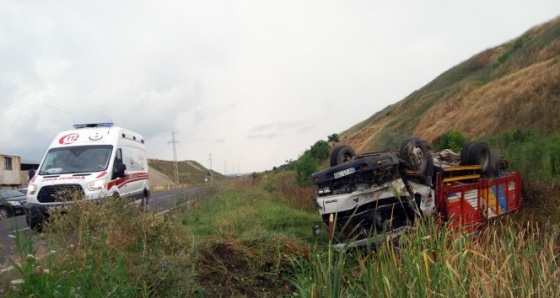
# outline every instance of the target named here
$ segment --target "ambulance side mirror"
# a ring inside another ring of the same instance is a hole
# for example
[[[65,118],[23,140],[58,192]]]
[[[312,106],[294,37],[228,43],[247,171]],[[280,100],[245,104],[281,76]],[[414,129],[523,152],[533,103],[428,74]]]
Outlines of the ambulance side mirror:
[[[116,177],[120,178],[124,178],[126,176],[125,173],[126,169],[126,165],[122,163],[121,163],[116,166]]]

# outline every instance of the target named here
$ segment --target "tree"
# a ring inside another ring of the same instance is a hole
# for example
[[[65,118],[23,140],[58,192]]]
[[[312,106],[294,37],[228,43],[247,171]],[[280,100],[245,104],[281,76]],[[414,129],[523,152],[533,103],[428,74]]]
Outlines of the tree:
[[[310,151],[306,151],[297,161],[295,167],[296,174],[295,181],[296,185],[301,186],[312,186],[311,175],[319,168],[319,160],[311,155]]]
[[[339,142],[339,135],[335,133],[332,133],[334,134],[328,136],[328,142],[332,142],[335,143]]]
[[[319,140],[308,150],[312,157],[313,157],[320,161],[326,159],[329,155],[330,146],[329,146],[328,142],[327,142],[323,140]]]
[[[284,165],[283,165],[279,168],[286,170],[292,170],[294,167],[294,161],[291,159],[287,160],[286,160]]]

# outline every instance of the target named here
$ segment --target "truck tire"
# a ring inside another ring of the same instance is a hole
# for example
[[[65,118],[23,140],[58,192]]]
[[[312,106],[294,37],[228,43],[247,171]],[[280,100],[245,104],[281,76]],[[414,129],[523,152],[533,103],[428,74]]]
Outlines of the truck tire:
[[[343,146],[339,146],[334,148],[331,154],[330,161],[330,166],[332,167],[343,163],[350,160],[355,156],[355,152],[350,146],[344,145]]]
[[[486,175],[490,172],[490,150],[489,145],[485,142],[477,142],[472,144],[469,151],[469,164],[474,165],[480,165],[482,169],[481,169],[483,174]]]
[[[405,150],[407,145],[412,142],[413,143],[417,141],[421,141],[419,140],[421,139],[414,137],[410,138],[407,138],[401,142],[400,150],[401,156]]]
[[[409,143],[421,143],[426,150],[428,152],[432,150],[434,150],[433,145],[429,142],[421,139],[417,137],[409,137],[411,138],[406,138],[402,143],[401,141],[400,152],[402,152],[405,148],[405,146]]]
[[[400,157],[412,167],[412,170],[419,172],[422,176],[431,176],[433,171],[433,159],[430,158],[431,156],[429,152],[426,148],[426,142],[414,137],[406,139],[401,143],[400,152]],[[430,159],[431,161],[431,167],[430,164]]]
[[[467,142],[463,144],[462,149],[460,155],[460,165],[464,166],[469,165],[470,165],[470,150],[474,142]]]
[[[424,179],[424,184],[429,186],[432,185],[434,179],[433,179],[435,175],[434,174],[434,163],[433,158],[430,153],[428,156],[427,162],[427,166],[425,172],[423,173]]]

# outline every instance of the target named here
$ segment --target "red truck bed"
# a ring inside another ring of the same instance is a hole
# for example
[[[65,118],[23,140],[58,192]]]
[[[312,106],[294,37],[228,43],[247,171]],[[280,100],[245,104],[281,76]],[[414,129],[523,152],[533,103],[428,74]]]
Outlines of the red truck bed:
[[[436,200],[439,211],[444,220],[449,221],[449,228],[453,229],[461,227],[472,233],[477,233],[482,225],[489,219],[518,210],[521,204],[521,197],[522,181],[520,173],[512,173],[502,177],[486,179],[486,178],[475,179],[475,182],[463,183],[454,181],[459,179],[452,179],[454,182],[446,182],[439,172],[436,181]]]

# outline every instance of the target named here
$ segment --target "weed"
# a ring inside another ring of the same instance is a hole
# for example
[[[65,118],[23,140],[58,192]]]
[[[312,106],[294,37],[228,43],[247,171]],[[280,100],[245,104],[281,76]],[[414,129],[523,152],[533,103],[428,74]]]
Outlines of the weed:
[[[297,257],[292,260],[296,272],[293,282],[299,296],[304,297],[381,297],[494,296],[527,296],[538,292],[540,296],[554,295],[560,288],[560,279],[557,268],[558,249],[555,243],[558,236],[557,230],[549,228],[546,232],[539,230],[538,225],[530,224],[524,226],[508,221],[505,225],[500,221],[495,222],[477,238],[471,238],[457,231],[451,233],[432,221],[426,221],[401,238],[398,247],[392,242],[386,242],[375,251],[361,250],[344,250],[340,252],[315,250],[309,253],[309,258]]]
[[[108,296],[128,297],[141,296],[180,296],[189,295],[193,289],[190,264],[192,255],[188,249],[191,245],[185,233],[181,232],[181,227],[173,216],[160,216],[121,199],[107,199],[99,203],[81,200],[77,198],[66,211],[57,213],[52,213],[41,237],[47,239],[49,250],[55,252],[41,256],[36,255],[37,248],[32,246],[32,242],[19,242],[20,260],[16,262],[20,277],[25,282],[22,286],[10,290],[10,296],[58,297],[81,296],[99,297]],[[23,257],[24,252],[35,257]]]

